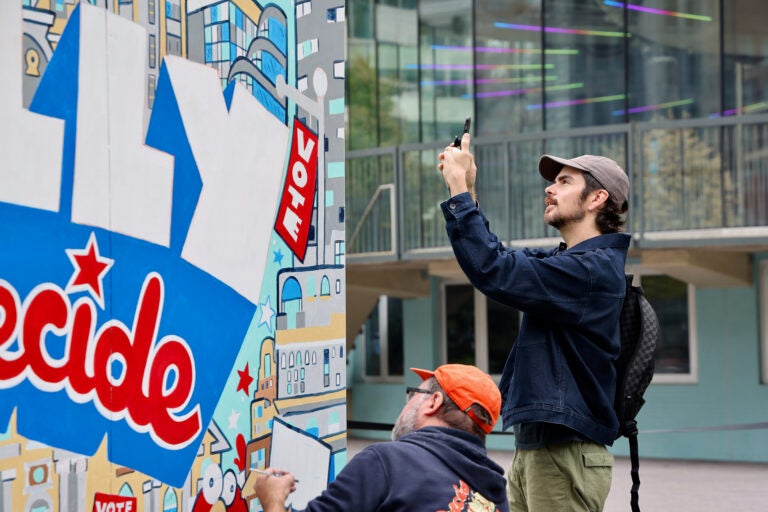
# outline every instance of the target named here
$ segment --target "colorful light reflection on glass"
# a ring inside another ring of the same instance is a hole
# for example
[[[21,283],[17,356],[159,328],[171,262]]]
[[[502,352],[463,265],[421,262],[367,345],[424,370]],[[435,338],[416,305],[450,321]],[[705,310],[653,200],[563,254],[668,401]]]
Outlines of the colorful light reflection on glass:
[[[483,64],[474,65],[470,64],[406,64],[405,69],[438,70],[472,70],[470,69],[485,70],[514,69],[521,70],[532,70],[551,69],[555,66],[551,64],[509,64],[505,65]]]
[[[544,104],[533,104],[526,107],[527,110],[535,110],[543,108],[551,108],[566,107],[578,105],[616,101],[622,100],[626,99],[624,94],[620,94],[616,95],[603,96],[599,97],[551,102]],[[547,90],[551,90],[551,88],[547,88]]]
[[[549,33],[556,33],[580,35],[607,37],[624,37],[628,35],[624,32],[590,30],[553,27],[543,27],[544,32]],[[541,26],[515,24],[500,22],[495,22],[494,24],[497,28],[541,32],[542,28]]]
[[[454,51],[484,53],[498,53],[521,54],[542,54],[541,48],[515,48],[493,47],[479,47],[447,45],[431,45],[430,48],[436,51]],[[580,50],[572,49],[547,49],[542,53],[550,55],[578,55]]]
[[[478,79],[474,80],[470,79],[440,80],[426,80],[419,82],[423,86],[442,86],[465,85],[469,85],[473,84],[479,85],[528,82],[539,83],[542,81],[542,76],[524,76],[522,77],[498,78]],[[555,81],[558,77],[555,75],[546,75],[543,79],[545,81]]]
[[[694,100],[691,98],[680,100],[660,104],[648,105],[631,108],[627,110],[616,110],[612,112],[613,117],[626,114],[624,113],[635,114],[645,112],[654,111],[681,106],[693,104]]]
[[[712,18],[709,16],[678,12],[630,4],[609,0],[603,0],[606,6],[622,8],[626,6],[628,10],[632,10],[652,14],[676,17],[701,21],[711,22]]]
[[[736,115],[741,114],[749,114],[757,112],[768,109],[768,102],[763,101],[749,105],[744,106],[740,108],[731,109],[723,111],[721,115],[716,113],[709,116],[711,118],[724,117]]]
[[[467,94],[462,95],[462,99],[468,99],[474,97],[478,98],[501,97],[519,95],[540,92],[544,89],[540,87],[535,87],[533,88],[526,88],[513,90],[493,91],[477,93],[473,95]],[[582,83],[573,83],[571,84],[565,84],[554,86],[549,86],[545,89],[548,91],[552,91],[573,89],[582,88],[584,84]]]

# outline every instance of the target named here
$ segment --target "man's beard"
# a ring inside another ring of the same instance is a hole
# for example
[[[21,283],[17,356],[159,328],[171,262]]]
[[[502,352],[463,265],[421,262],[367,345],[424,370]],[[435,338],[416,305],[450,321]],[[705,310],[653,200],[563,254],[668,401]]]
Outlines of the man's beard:
[[[416,430],[416,424],[417,408],[413,407],[409,407],[400,415],[392,431],[391,436],[392,440],[396,440],[403,436]]]
[[[575,223],[579,222],[585,218],[586,213],[582,208],[577,211],[567,216],[556,215],[546,222],[557,230],[561,230],[562,228],[570,223]]]

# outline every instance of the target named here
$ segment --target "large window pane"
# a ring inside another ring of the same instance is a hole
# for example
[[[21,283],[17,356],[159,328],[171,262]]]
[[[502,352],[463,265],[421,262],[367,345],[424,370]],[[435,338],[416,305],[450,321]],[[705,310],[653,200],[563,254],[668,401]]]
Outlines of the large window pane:
[[[388,363],[388,374],[391,376],[402,376],[404,372],[404,351],[403,322],[403,308],[402,299],[391,297],[387,297],[387,339],[388,353],[387,357]]]
[[[646,296],[658,315],[661,327],[661,338],[655,357],[655,374],[691,374],[691,364],[690,341],[688,310],[688,287],[686,283],[667,276],[643,276],[641,283]]]
[[[390,118],[381,120],[379,146],[385,146],[418,141],[418,76],[417,55],[418,33],[417,11],[412,5],[384,5],[380,2],[376,7],[376,32],[378,48],[378,63],[379,87],[378,94],[388,108],[380,113]]]
[[[371,1],[352,0],[349,5],[348,54],[346,80],[346,89],[350,114],[347,133],[348,149],[360,149],[401,144],[418,141],[418,79],[417,52],[417,11],[412,2],[402,2],[398,5],[388,5]]]
[[[374,39],[373,26],[373,0],[348,0],[346,3],[346,18],[348,25],[348,36],[350,44],[353,39],[359,38],[366,39]]]
[[[655,119],[678,119],[688,117],[706,117],[719,112],[720,103],[719,14],[719,2],[715,0],[701,0],[694,2],[686,0],[636,0],[628,5],[628,31],[631,35],[630,42],[630,60],[629,119],[639,121]],[[617,14],[622,12],[622,2],[604,2],[617,6],[612,8]]]
[[[643,201],[644,229],[651,231],[675,229],[695,229],[721,227],[735,224],[735,208],[739,205],[735,199],[734,181],[723,172],[720,149],[721,131],[719,127],[647,130],[642,136],[642,145],[644,162]]]
[[[373,308],[373,310],[371,314],[364,324],[363,334],[365,351],[365,374],[368,376],[381,376],[381,362],[382,348],[379,323],[379,308],[378,306]]]
[[[422,0],[419,4],[419,29],[420,33],[419,56],[421,105],[420,112],[422,135],[422,141],[429,142],[439,140],[449,143],[454,136],[460,134],[465,117],[473,113],[474,80],[472,42],[472,0],[455,0],[448,2],[441,0]]]
[[[544,83],[554,82],[557,76],[549,69],[543,67],[541,31],[537,30],[541,23],[540,2],[536,0],[528,2],[501,2],[497,0],[477,0],[476,5],[475,63],[476,73],[475,90],[476,118],[473,133],[489,136],[505,133],[519,133],[542,130],[542,110],[530,106],[542,104],[542,87]],[[529,30],[515,29],[515,27],[529,27]]]
[[[622,9],[609,6],[617,2],[585,2],[581,0],[543,0],[544,22],[545,72],[556,78],[545,82],[543,104],[531,105],[531,109],[545,108],[545,129],[553,130],[624,122],[624,118],[616,113],[625,109],[624,45],[625,35]],[[521,30],[535,30],[524,26]]]
[[[445,290],[445,312],[446,316],[445,327],[447,363],[475,364],[474,288],[470,285],[446,285]]]
[[[507,357],[519,333],[520,319],[520,312],[515,309],[497,302],[489,298],[487,301],[488,337],[488,372],[491,374],[502,374]]]
[[[350,39],[348,43],[348,55],[345,85],[349,111],[349,124],[346,132],[347,148],[351,150],[378,147],[378,123],[387,123],[392,117],[383,113],[385,120],[379,120],[379,103],[375,53],[375,45],[373,39],[364,39],[354,40]],[[389,104],[385,101],[385,112],[391,110]]]
[[[768,49],[768,24],[766,24],[766,5],[764,0],[731,0],[723,2],[724,30],[724,76],[725,100],[724,115],[761,113],[768,111],[768,61],[765,57]]]
[[[371,377],[403,376],[404,362],[403,313],[402,300],[397,298],[382,295],[363,326],[363,336],[365,351],[365,375]]]

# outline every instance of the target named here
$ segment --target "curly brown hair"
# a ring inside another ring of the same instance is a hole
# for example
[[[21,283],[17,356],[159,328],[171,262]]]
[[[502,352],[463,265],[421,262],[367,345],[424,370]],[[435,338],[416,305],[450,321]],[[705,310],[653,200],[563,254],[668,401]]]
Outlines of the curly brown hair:
[[[625,219],[624,215],[628,210],[628,203],[626,200],[622,205],[618,205],[610,196],[598,212],[596,220],[597,227],[602,234],[614,233],[623,231],[625,223]],[[583,202],[589,194],[595,190],[606,189],[590,173],[583,172],[585,182],[585,186],[580,198]]]

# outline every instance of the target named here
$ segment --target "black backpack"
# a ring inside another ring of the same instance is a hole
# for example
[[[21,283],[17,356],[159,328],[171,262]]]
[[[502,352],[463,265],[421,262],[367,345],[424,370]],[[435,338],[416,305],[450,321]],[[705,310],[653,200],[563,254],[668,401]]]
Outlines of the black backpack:
[[[644,295],[641,287],[632,285],[633,276],[629,273],[626,277],[626,294],[620,316],[620,327],[621,349],[619,357],[615,363],[617,371],[617,384],[615,400],[615,408],[619,421],[619,429],[617,438],[624,436],[629,439],[631,464],[632,487],[631,492],[631,507],[633,512],[639,512],[638,493],[640,482],[637,438],[638,432],[635,417],[645,402],[643,395],[653,377],[654,369],[654,356],[660,337],[660,325],[657,315]]]

